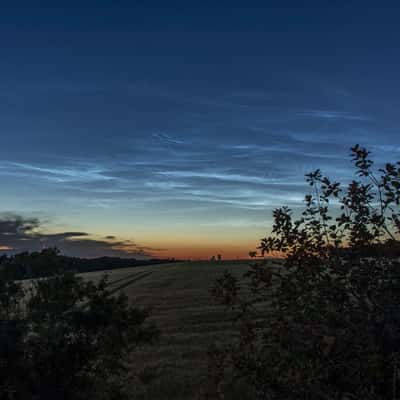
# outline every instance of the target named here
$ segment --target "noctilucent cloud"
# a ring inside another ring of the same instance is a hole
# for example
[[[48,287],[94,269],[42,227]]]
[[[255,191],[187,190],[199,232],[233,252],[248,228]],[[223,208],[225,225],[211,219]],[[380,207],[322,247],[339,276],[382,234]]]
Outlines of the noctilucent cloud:
[[[271,228],[271,211],[282,204],[300,208],[306,191],[303,175],[317,167],[337,180],[350,178],[349,147],[357,142],[369,148],[378,162],[399,160],[400,138],[399,128],[400,8],[378,6],[379,2],[286,1],[269,7],[270,2],[202,1],[95,1],[78,2],[64,1],[9,2],[0,9],[0,161],[1,195],[0,250],[13,251],[57,244],[65,253],[90,257],[104,255],[180,257],[207,257],[220,252],[225,258],[244,257]]]

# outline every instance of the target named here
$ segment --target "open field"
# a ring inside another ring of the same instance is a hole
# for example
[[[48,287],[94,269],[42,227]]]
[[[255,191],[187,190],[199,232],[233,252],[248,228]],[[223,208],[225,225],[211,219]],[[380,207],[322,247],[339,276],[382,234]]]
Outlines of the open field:
[[[239,277],[245,272],[249,263],[245,261],[227,262],[198,262],[178,263],[123,269],[108,271],[111,291],[122,291],[128,295],[133,304],[152,307],[152,319],[162,331],[159,344],[141,350],[138,355],[140,365],[146,368],[146,375],[152,381],[145,391],[138,393],[136,388],[132,388],[136,398],[149,399],[195,399],[199,397],[200,387],[204,387],[204,381],[207,376],[207,349],[215,341],[220,341],[233,334],[231,322],[227,321],[225,308],[215,304],[209,292],[210,288],[215,280],[226,268]],[[84,274],[87,279],[97,280],[103,273],[96,272]]]

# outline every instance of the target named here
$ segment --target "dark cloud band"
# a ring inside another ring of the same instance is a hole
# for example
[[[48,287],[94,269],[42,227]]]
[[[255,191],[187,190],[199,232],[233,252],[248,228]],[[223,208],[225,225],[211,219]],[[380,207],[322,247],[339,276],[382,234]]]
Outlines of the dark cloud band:
[[[120,257],[149,258],[154,256],[153,251],[160,251],[160,249],[155,249],[137,244],[129,240],[118,240],[114,235],[108,235],[101,239],[95,239],[91,238],[89,233],[71,231],[56,233],[44,233],[41,220],[37,218],[26,218],[19,215],[5,214],[0,217],[0,250],[9,253],[16,253],[24,251],[36,251],[48,247],[56,247],[60,249],[62,253],[72,256],[92,258],[101,256]]]

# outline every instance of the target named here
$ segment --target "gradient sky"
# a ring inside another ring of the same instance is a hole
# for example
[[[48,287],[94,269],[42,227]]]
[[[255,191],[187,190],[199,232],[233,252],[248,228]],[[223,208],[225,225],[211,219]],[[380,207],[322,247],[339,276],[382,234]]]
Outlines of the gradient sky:
[[[369,1],[262,2],[248,1],[95,1],[55,1],[3,2],[0,11],[0,211],[0,250],[33,248],[56,244],[69,254],[89,256],[106,255],[148,255],[204,258],[220,252],[225,257],[245,256],[271,228],[271,210],[283,204],[300,208],[305,190],[303,175],[316,167],[338,180],[349,177],[348,147],[358,142],[368,147],[379,162],[399,160],[400,60],[400,8]]]

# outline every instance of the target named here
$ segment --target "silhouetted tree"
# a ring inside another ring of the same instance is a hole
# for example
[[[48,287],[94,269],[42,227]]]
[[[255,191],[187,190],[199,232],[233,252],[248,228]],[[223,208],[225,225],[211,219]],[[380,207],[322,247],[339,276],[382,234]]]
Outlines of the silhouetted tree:
[[[305,210],[297,220],[289,208],[285,207],[274,210],[273,235],[261,240],[261,254],[278,252],[285,256],[281,266],[265,261],[255,263],[241,282],[227,272],[217,281],[213,290],[214,296],[235,310],[240,332],[239,339],[227,346],[212,350],[213,382],[219,392],[225,392],[239,383],[246,385],[248,397],[258,399],[383,399],[396,399],[399,395],[400,312],[400,264],[395,252],[387,251],[394,247],[399,248],[400,220],[400,162],[387,164],[376,175],[368,151],[357,145],[350,150],[358,177],[344,188],[340,183],[332,181],[317,170],[306,176],[312,192],[305,196]]]
[[[85,281],[71,273],[64,273],[47,278],[35,280],[24,284],[0,278],[0,399],[57,399],[61,400],[84,399],[113,399],[128,398],[130,393],[126,389],[131,377],[132,361],[130,357],[136,346],[151,342],[156,338],[158,331],[146,321],[149,312],[131,306],[126,296],[122,294],[114,296],[108,291],[106,277],[97,284]]]

